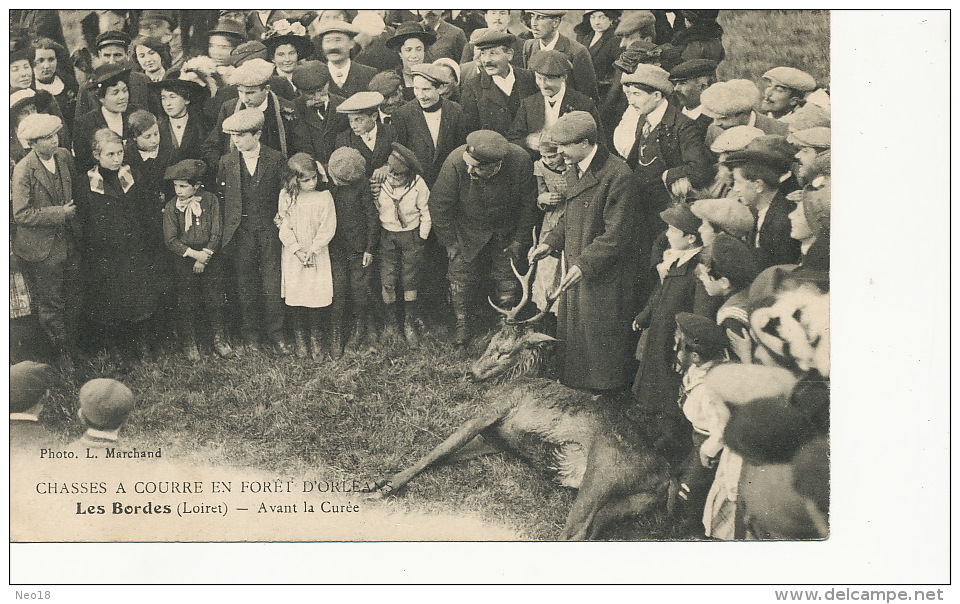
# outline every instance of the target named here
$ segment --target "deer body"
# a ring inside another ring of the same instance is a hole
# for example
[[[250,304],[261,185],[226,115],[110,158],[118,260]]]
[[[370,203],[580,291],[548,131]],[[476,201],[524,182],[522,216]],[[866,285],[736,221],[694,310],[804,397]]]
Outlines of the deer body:
[[[412,466],[379,483],[381,496],[393,494],[418,474],[436,462],[465,459],[490,450],[482,448],[484,442],[516,453],[536,466],[552,474],[559,484],[580,490],[567,517],[562,539],[590,539],[610,520],[645,512],[658,502],[667,503],[671,482],[669,464],[644,442],[615,401],[564,386],[557,381],[535,377],[540,370],[545,351],[556,340],[533,329],[533,325],[544,313],[522,322],[515,317],[528,299],[531,268],[526,275],[517,274],[523,286],[523,296],[519,305],[510,311],[499,310],[507,316],[503,326],[493,337],[484,355],[473,364],[467,376],[476,381],[499,379],[505,382],[486,391],[484,407],[479,414],[462,425],[443,442]],[[556,301],[559,291],[547,301]]]

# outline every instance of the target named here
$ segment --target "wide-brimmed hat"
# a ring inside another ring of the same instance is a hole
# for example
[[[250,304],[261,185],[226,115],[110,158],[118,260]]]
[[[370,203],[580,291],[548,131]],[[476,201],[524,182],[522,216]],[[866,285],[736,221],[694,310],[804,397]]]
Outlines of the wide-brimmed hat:
[[[310,56],[314,50],[313,44],[305,30],[303,34],[299,34],[291,31],[287,31],[288,28],[293,27],[288,24],[286,28],[277,29],[277,24],[273,24],[275,28],[265,33],[262,42],[268,49],[268,57],[272,57],[278,47],[285,44],[293,45],[297,52],[299,59],[304,59]],[[295,25],[301,25],[297,23]]]
[[[394,35],[386,40],[385,45],[396,52],[408,38],[417,38],[421,40],[425,46],[431,46],[436,40],[436,34],[426,30],[419,22],[409,21],[400,24],[397,29]]]
[[[153,92],[159,95],[162,90],[169,90],[194,103],[205,101],[209,95],[205,87],[198,83],[192,80],[178,78],[179,72],[173,72],[164,79],[156,82],[151,81],[147,83],[148,88]]]
[[[88,87],[92,90],[97,90],[114,85],[120,81],[128,82],[132,68],[112,63],[106,63],[96,67],[89,80]]]

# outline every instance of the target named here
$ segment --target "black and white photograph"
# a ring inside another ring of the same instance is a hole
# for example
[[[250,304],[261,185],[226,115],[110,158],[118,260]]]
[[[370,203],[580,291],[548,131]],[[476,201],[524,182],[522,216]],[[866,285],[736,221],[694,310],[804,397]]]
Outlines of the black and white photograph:
[[[8,10],[10,58],[9,233],[10,557],[90,544],[318,544],[390,548],[549,541],[552,553],[583,557],[580,540],[642,548],[646,557],[680,544],[690,559],[680,577],[622,576],[628,583],[805,583],[803,574],[764,577],[697,567],[757,544],[748,554],[765,558],[792,547],[814,557],[851,531],[836,515],[838,475],[830,466],[859,436],[831,427],[831,359],[857,354],[832,346],[831,280],[850,293],[831,270],[831,243],[850,238],[831,224],[832,144],[856,146],[855,136],[832,136],[831,99],[851,86],[830,77],[844,41],[832,36],[833,11],[817,9],[287,9],[13,9]],[[898,245],[912,267],[937,252],[925,234],[874,230],[862,252]],[[844,187],[840,211],[894,206],[869,200],[898,167],[891,161],[853,198]],[[143,573],[137,583],[218,582],[214,577],[178,580]],[[937,199],[926,218],[948,229],[948,207]],[[926,511],[949,525],[947,494]],[[949,35],[949,19],[933,10],[936,35]],[[232,583],[289,581],[285,578],[233,576]],[[869,415],[872,402],[846,399],[841,404]],[[11,577],[11,583],[41,581],[36,569]],[[878,324],[902,321],[868,305]],[[947,434],[947,397],[935,404]],[[558,570],[551,582],[588,581]],[[908,125],[904,115],[886,117],[887,127]],[[328,574],[301,581],[341,582]]]

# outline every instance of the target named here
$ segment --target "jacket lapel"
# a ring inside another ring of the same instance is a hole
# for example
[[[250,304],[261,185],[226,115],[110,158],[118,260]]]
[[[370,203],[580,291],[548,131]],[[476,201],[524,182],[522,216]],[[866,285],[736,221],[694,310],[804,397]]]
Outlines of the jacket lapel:
[[[588,169],[578,180],[574,174],[573,170],[568,170],[567,183],[567,198],[570,199],[578,195],[599,184],[599,180],[596,175],[604,166],[610,153],[603,146],[598,144],[597,151]]]
[[[508,107],[509,103],[509,97],[493,82],[492,77],[484,72],[481,75],[481,87],[487,90],[483,96],[490,102],[498,105],[502,107]],[[519,78],[515,75],[514,91],[520,85]]]
[[[55,193],[56,187],[53,180],[54,176],[44,167],[35,151],[31,151],[30,156],[30,161],[31,167],[41,185],[46,189],[51,199],[56,199]],[[60,173],[64,169],[62,163],[56,160],[56,154],[54,157],[58,172],[57,177],[62,177]]]
[[[427,124],[423,110],[418,106],[415,112],[417,117],[416,118],[417,127],[422,133],[423,138],[430,147],[433,158],[436,159],[437,147],[434,143]],[[441,118],[440,129],[438,135],[438,144],[444,133],[444,123],[447,117],[446,113],[441,105]],[[379,145],[379,136],[378,138],[378,147]]]

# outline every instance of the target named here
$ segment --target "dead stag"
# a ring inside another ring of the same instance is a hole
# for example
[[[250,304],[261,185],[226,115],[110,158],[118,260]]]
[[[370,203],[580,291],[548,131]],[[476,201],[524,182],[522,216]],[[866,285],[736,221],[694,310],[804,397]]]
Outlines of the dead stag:
[[[552,473],[559,484],[579,490],[560,538],[568,540],[593,539],[610,521],[650,511],[658,501],[667,504],[671,499],[668,491],[676,486],[671,480],[668,462],[644,443],[618,405],[589,393],[568,388],[556,381],[537,377],[546,349],[557,340],[533,328],[560,296],[560,290],[549,294],[547,309],[528,319],[521,320],[517,317],[529,300],[531,278],[535,265],[524,275],[513,269],[522,286],[522,298],[514,309],[504,310],[491,303],[504,317],[503,327],[492,338],[485,352],[471,367],[467,377],[477,381],[506,380],[485,393],[486,404],[480,414],[463,424],[450,436],[412,466],[379,483],[378,497],[394,494],[418,474],[439,461],[454,462],[501,450],[513,451],[535,465]],[[566,261],[561,257],[561,274],[566,275]]]

